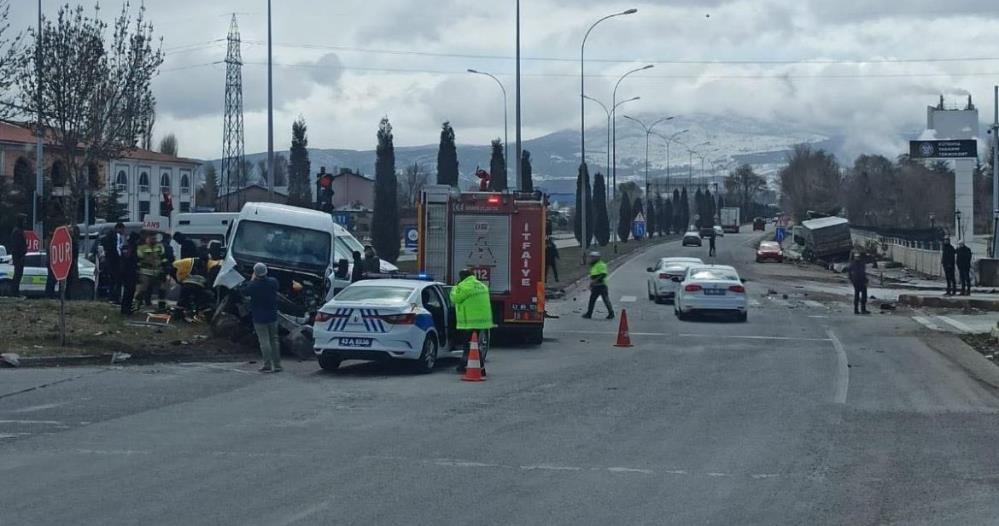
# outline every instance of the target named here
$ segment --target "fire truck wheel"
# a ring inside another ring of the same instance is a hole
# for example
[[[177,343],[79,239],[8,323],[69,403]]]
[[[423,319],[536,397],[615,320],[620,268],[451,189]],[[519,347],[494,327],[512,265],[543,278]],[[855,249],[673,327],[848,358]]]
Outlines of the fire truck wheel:
[[[543,342],[543,328],[535,328],[531,329],[527,329],[525,337],[526,342],[532,345],[541,345]]]
[[[417,363],[417,369],[420,373],[425,374],[432,373],[436,364],[438,356],[438,345],[436,340],[432,335],[427,335],[425,338],[422,349],[421,355]]]

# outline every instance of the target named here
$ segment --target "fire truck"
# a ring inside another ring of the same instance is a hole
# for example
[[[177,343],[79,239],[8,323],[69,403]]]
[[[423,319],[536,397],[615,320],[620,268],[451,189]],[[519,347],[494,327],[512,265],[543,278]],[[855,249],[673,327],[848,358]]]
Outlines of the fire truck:
[[[459,192],[446,185],[428,185],[421,194],[418,217],[418,262],[420,271],[448,284],[456,284],[460,270],[472,269],[477,278],[489,286],[497,335],[537,345],[542,342],[545,317],[545,244],[547,209],[543,196],[539,193],[495,192]]]

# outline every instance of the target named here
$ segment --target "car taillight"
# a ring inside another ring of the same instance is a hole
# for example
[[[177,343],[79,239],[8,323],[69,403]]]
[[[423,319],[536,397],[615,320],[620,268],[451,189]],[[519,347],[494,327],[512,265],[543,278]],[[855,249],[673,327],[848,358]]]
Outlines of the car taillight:
[[[741,294],[746,292],[745,287],[741,285],[734,285],[729,287],[729,291],[736,293],[740,293]]]
[[[331,320],[334,316],[333,314],[324,312],[318,312],[315,316],[315,323],[321,323],[326,322]]]
[[[658,276],[659,279],[663,280],[667,280],[672,279],[672,276],[666,273],[660,273]]]
[[[685,286],[684,290],[688,292],[694,292],[701,291],[702,287],[700,285],[694,284],[690,284]]]
[[[387,323],[395,325],[405,325],[414,324],[416,316],[415,313],[408,313],[404,314],[388,315],[379,316],[381,320]]]

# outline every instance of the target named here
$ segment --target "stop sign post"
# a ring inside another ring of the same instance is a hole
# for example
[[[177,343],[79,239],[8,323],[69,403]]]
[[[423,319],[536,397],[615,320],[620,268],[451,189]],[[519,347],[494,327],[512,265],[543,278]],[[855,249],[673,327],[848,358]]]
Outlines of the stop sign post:
[[[56,280],[60,281],[60,333],[61,345],[65,346],[65,305],[66,283],[72,264],[74,264],[72,240],[69,229],[62,225],[54,231],[49,247],[48,256],[49,266]]]

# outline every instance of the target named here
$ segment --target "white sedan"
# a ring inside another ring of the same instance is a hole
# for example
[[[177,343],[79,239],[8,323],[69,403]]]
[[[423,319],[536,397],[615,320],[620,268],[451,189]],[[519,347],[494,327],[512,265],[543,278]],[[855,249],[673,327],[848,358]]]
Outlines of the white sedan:
[[[326,370],[335,370],[343,360],[392,361],[397,360],[411,361],[424,373],[432,372],[440,354],[449,354],[455,342],[455,321],[446,286],[440,283],[408,279],[373,279],[355,282],[341,291],[316,314],[313,327],[314,351],[322,368]]]
[[[660,259],[654,267],[648,267],[647,290],[649,300],[657,302],[671,300],[675,297],[678,282],[676,280],[684,276],[688,267],[692,265],[704,265],[703,261],[699,258],[685,257],[667,257]]]
[[[711,312],[725,312],[734,314],[741,321],[748,321],[748,301],[745,287],[736,270],[730,266],[711,265],[695,266],[689,267],[682,281],[679,285],[674,303],[674,310],[677,318],[684,320],[695,314]]]
[[[25,265],[19,289],[20,294],[24,296],[37,296],[44,295],[48,276],[48,261],[46,252],[29,252],[25,257]],[[96,268],[94,264],[80,254],[77,261],[78,265],[79,280],[75,289],[67,291],[69,296],[78,299],[92,299],[94,293]],[[2,263],[0,267],[0,296],[8,295],[14,273],[14,266],[9,263]]]

